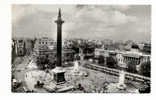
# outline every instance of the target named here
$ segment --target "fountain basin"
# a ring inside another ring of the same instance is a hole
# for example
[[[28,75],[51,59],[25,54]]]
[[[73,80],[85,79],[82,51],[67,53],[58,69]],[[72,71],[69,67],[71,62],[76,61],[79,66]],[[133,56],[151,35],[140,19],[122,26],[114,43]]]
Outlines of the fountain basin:
[[[117,87],[119,90],[126,90],[126,85],[124,84],[118,84]]]

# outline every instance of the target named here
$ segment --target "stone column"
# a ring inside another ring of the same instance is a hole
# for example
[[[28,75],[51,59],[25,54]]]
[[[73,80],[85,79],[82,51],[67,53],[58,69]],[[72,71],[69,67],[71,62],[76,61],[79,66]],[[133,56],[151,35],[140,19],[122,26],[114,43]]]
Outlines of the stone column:
[[[57,67],[62,67],[62,25],[64,22],[61,17],[61,11],[59,8],[58,18],[55,22],[57,25]]]
[[[62,67],[62,25],[64,22],[61,17],[61,10],[59,9],[58,17],[56,21],[55,22],[57,25],[57,62],[56,67],[57,68],[53,69],[54,76],[54,80],[56,84],[60,84],[65,83],[66,80],[65,79],[64,73],[65,73],[64,69]]]

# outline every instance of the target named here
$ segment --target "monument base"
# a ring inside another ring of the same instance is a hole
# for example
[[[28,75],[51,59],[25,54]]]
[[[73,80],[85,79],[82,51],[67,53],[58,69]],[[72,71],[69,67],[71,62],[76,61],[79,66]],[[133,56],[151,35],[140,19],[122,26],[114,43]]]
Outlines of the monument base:
[[[66,82],[65,77],[65,70],[64,69],[60,67],[56,67],[56,68],[52,70],[53,74],[54,74],[53,78],[55,83],[58,85],[58,84],[62,84]]]
[[[49,92],[54,92],[56,93],[59,92],[57,93],[61,92],[72,91],[74,88],[74,86],[73,86],[67,82],[66,83],[65,76],[65,70],[61,67],[56,67],[56,68],[52,70],[53,76],[53,81],[52,81],[48,84],[45,85],[44,88],[45,89]]]

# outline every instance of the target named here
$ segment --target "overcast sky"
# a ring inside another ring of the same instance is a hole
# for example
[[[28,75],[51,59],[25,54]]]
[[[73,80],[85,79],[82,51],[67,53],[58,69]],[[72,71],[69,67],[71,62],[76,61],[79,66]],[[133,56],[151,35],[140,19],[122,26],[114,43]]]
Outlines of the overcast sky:
[[[147,5],[12,5],[12,36],[15,37],[40,37],[44,36],[49,37],[56,38],[56,25],[54,22],[57,18],[58,8],[61,8],[62,12],[62,19],[66,21],[63,25],[63,38],[80,38],[99,39],[103,39],[124,40],[147,41],[151,40],[151,6]]]

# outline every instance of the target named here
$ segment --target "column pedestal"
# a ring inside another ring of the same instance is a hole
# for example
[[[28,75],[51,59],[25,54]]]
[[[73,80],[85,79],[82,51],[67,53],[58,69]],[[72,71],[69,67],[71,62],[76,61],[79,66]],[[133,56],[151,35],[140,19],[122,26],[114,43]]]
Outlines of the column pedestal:
[[[52,70],[52,71],[54,75],[54,81],[57,85],[62,84],[66,82],[65,77],[65,70],[61,67],[57,67]]]

